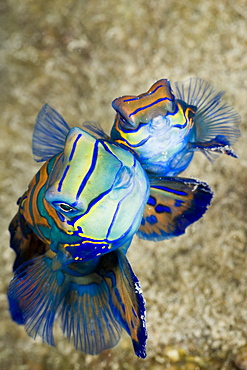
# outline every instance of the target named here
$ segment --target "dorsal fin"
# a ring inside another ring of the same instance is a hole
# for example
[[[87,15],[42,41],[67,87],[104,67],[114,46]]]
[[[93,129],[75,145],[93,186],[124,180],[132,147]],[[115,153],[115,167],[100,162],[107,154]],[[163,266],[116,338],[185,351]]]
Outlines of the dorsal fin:
[[[110,136],[106,134],[101,126],[96,122],[90,121],[86,121],[82,123],[82,129],[87,132],[89,133],[97,139],[102,139],[110,141],[111,140]]]
[[[34,129],[32,143],[32,150],[35,161],[39,162],[46,161],[55,155],[63,151],[65,140],[70,128],[60,114],[47,104],[45,104],[41,109],[37,117]]]

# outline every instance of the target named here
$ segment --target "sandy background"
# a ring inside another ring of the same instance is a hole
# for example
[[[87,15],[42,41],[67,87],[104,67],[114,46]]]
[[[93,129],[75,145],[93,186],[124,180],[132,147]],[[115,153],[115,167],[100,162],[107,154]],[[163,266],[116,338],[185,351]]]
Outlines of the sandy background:
[[[247,369],[247,278],[246,217],[247,199],[246,194],[247,172],[246,150],[247,32],[247,4],[245,0],[214,0],[106,1],[95,0],[89,1],[56,0],[50,1],[0,0],[0,66],[1,78],[0,101],[1,126],[0,142],[1,232],[0,255],[0,369],[16,370],[147,369]],[[137,94],[147,91],[154,81],[161,78],[169,78],[171,83],[196,76],[213,83],[218,89],[226,90],[226,99],[242,116],[242,138],[235,146],[239,160],[223,156],[213,166],[199,153],[185,174],[208,182],[216,193],[208,213],[187,231],[186,235],[166,242],[152,243],[135,238],[129,252],[129,259],[141,282],[147,306],[148,356],[145,361],[137,359],[133,353],[130,339],[125,334],[116,348],[94,357],[76,352],[57,330],[57,347],[53,348],[29,338],[23,329],[11,321],[6,300],[6,291],[11,278],[14,255],[9,246],[8,224],[17,209],[15,203],[39,167],[31,157],[31,137],[36,114],[46,101],[60,112],[71,126],[76,126],[86,120],[97,121],[109,132],[114,116],[110,101],[124,94]]]

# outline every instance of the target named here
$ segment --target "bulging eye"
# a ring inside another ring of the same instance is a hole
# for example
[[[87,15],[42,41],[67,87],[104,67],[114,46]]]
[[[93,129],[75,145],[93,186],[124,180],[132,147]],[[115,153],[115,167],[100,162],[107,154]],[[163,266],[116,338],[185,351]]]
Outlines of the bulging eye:
[[[75,210],[74,208],[65,203],[62,203],[58,204],[58,205],[61,210],[65,212],[69,212]]]
[[[135,129],[135,128],[131,122],[128,122],[119,112],[120,121],[120,125],[122,129],[127,131],[129,130],[131,131]]]
[[[64,213],[69,213],[77,211],[77,209],[70,205],[66,203],[60,202],[53,202],[54,207],[58,210],[57,211]]]

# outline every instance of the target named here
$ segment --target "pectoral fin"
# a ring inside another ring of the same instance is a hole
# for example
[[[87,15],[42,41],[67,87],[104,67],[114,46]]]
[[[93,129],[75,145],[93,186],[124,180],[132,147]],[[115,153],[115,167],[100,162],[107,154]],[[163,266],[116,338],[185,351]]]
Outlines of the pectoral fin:
[[[114,312],[120,323],[131,337],[135,353],[138,357],[145,358],[146,356],[146,344],[147,334],[145,322],[145,305],[139,281],[135,275],[127,259],[123,253],[118,250],[110,254],[106,254],[102,259],[102,265],[103,276],[109,288],[111,299],[111,305]]]
[[[144,211],[142,222],[137,234],[138,237],[145,239],[156,241],[162,240],[178,236],[184,233],[186,228],[191,224],[201,218],[206,211],[210,203],[213,194],[210,188],[207,184],[194,179],[190,179],[174,177],[160,177],[156,179],[152,177],[151,181],[150,196]]]
[[[73,340],[75,348],[89,354],[97,354],[116,345],[120,339],[122,327],[126,330],[131,337],[136,355],[142,358],[146,357],[145,346],[147,336],[145,325],[145,309],[139,283],[123,253],[119,251],[115,251],[102,256],[98,263],[90,273],[85,274],[85,270],[89,265],[74,263],[64,269],[54,270],[52,254],[48,252],[25,263],[17,269],[9,287],[8,294],[9,305],[12,319],[18,323],[24,325],[27,332],[34,339],[39,335],[45,343],[55,345],[53,334],[54,320],[59,319],[63,331],[69,341]]]
[[[218,154],[222,154],[220,153],[226,154],[235,158],[239,158],[238,157],[234,150],[231,148],[230,143],[225,136],[221,135],[217,135],[214,139],[208,141],[202,142],[189,143],[189,148],[196,151],[200,151],[204,154],[210,159],[211,155]]]

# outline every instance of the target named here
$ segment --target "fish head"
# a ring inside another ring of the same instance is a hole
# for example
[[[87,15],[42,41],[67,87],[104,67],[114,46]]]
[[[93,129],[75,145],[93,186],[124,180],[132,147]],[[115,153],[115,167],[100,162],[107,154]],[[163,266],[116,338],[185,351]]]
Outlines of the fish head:
[[[164,79],[158,81],[150,88],[148,92],[137,96],[125,96],[115,99],[112,104],[117,113],[111,134],[113,139],[117,142],[125,145],[135,150],[141,159],[145,160],[151,156],[156,156],[161,152],[169,151],[172,146],[177,150],[181,150],[181,143],[188,135],[192,128],[194,123],[193,119],[196,108],[188,105],[181,101],[176,100],[168,80]]]
[[[115,248],[123,244],[134,235],[139,228],[143,212],[149,193],[149,182],[143,169],[132,153],[113,143],[96,139],[88,133],[76,127],[70,130],[65,143],[64,151],[54,167],[50,177],[44,199],[55,209],[57,216],[57,226],[86,245],[88,250],[95,248],[95,245],[103,245],[108,248]],[[80,257],[84,250],[80,250]]]
[[[164,115],[168,112],[174,112],[174,96],[171,89],[169,80],[165,79],[162,79],[153,84],[149,90],[145,93],[141,94],[137,96],[123,96],[114,100],[112,103],[113,108],[116,110],[120,125],[123,129],[137,130],[140,124],[146,124],[155,117],[160,115]]]

